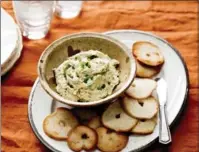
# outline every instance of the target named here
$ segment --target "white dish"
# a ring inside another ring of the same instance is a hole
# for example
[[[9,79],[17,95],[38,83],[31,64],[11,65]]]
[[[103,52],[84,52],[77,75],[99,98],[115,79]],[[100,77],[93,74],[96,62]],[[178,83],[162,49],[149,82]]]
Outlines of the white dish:
[[[22,38],[21,33],[19,28],[15,23],[12,17],[2,8],[1,9],[1,21],[2,19],[1,28],[1,76],[3,75],[11,69],[15,63],[19,58],[21,54],[21,51],[23,46],[22,42]]]
[[[23,46],[23,43],[20,29],[18,28],[20,27],[17,27],[18,37],[17,45],[15,49],[12,53],[10,57],[5,61],[3,65],[1,65],[1,76],[2,76],[8,72],[14,65],[16,61],[20,58]]]
[[[132,46],[133,42],[140,41],[149,41],[159,46],[162,51],[165,58],[165,63],[163,68],[159,76],[163,77],[167,82],[168,86],[168,90],[167,111],[169,111],[168,116],[168,120],[170,125],[173,123],[177,116],[180,112],[186,100],[188,92],[188,75],[186,66],[183,60],[178,52],[167,42],[158,37],[148,33],[139,31],[129,30],[122,30],[118,31],[113,31],[104,33],[115,38],[126,44],[130,51]],[[65,107],[67,106],[57,102],[53,101],[53,100],[42,88],[40,84],[38,78],[33,87],[30,95],[28,108],[29,118],[30,123],[34,132],[44,145],[45,145],[51,150],[57,152],[68,152],[72,151],[68,147],[66,141],[56,141],[48,137],[44,132],[42,127],[42,123],[45,117],[54,111],[55,108],[60,107]],[[153,133],[149,135],[142,136],[136,135],[132,135],[129,137],[129,141],[125,149],[123,149],[123,152],[136,151],[142,150],[148,146],[155,141],[158,137],[159,130],[159,125],[157,125]]]
[[[17,45],[18,37],[17,25],[15,23],[12,17],[2,8],[1,9],[1,41],[1,66],[4,65],[7,60],[11,57],[15,50]]]

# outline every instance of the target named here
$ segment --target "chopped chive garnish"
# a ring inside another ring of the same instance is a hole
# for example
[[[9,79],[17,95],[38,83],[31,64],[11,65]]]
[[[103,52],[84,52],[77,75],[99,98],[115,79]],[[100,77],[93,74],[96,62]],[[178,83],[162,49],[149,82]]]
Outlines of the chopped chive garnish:
[[[85,66],[87,66],[89,69],[91,67],[89,63],[87,62],[86,61]]]
[[[92,55],[88,57],[91,61],[93,59],[96,58],[98,57],[96,55]]]
[[[80,65],[82,69],[84,69],[84,65],[85,66],[83,62],[81,62]]]
[[[67,69],[71,67],[71,65],[69,63],[67,66]]]
[[[87,83],[89,79],[88,77],[84,79],[84,83]]]
[[[68,85],[70,88],[74,88],[73,85],[72,86],[69,82]]]

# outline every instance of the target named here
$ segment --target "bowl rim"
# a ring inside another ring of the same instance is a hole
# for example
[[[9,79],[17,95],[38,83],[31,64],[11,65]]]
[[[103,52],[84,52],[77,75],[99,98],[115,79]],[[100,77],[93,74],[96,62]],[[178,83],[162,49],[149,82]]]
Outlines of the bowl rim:
[[[79,32],[81,33],[69,34],[64,36],[54,41],[47,46],[42,53],[39,59],[37,67],[37,70],[39,77],[40,82],[42,87],[51,97],[57,101],[70,106],[77,107],[84,107],[95,106],[109,102],[112,100],[113,100],[119,96],[125,91],[126,91],[134,79],[135,78],[136,70],[136,64],[135,59],[131,53],[130,52],[126,45],[119,41],[114,38],[111,37],[104,34],[99,33],[95,32]],[[56,92],[55,91],[51,89],[46,80],[45,75],[46,74],[42,73],[46,63],[45,60],[48,56],[54,49],[49,49],[52,48],[55,46],[57,46],[63,42],[61,40],[67,41],[67,40],[75,38],[79,38],[80,37],[89,37],[100,38],[111,42],[119,46],[126,55],[128,56],[130,64],[130,73],[126,83],[117,91],[114,93],[102,99],[96,101],[88,102],[78,102],[69,100],[64,98]]]

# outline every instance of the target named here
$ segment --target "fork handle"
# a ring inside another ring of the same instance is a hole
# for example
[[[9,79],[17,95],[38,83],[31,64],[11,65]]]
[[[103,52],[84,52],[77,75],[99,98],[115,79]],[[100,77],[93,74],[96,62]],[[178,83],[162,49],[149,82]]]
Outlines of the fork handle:
[[[167,117],[165,112],[166,106],[164,105],[160,105],[160,123],[159,138],[159,142],[163,144],[167,144],[171,142],[172,140],[171,141],[171,136],[170,129],[169,129]]]

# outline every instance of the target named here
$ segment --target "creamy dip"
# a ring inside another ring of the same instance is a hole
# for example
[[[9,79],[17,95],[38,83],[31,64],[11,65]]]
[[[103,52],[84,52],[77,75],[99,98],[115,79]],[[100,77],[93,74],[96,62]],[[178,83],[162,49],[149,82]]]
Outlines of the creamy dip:
[[[116,60],[111,58],[107,55],[103,53],[98,51],[91,50],[89,51],[81,52],[69,58],[65,61],[57,68],[55,70],[55,76],[57,85],[56,88],[57,92],[63,97],[74,101],[83,102],[95,101],[106,97],[109,95],[111,95],[114,89],[119,83],[119,71],[117,68],[120,63]]]

